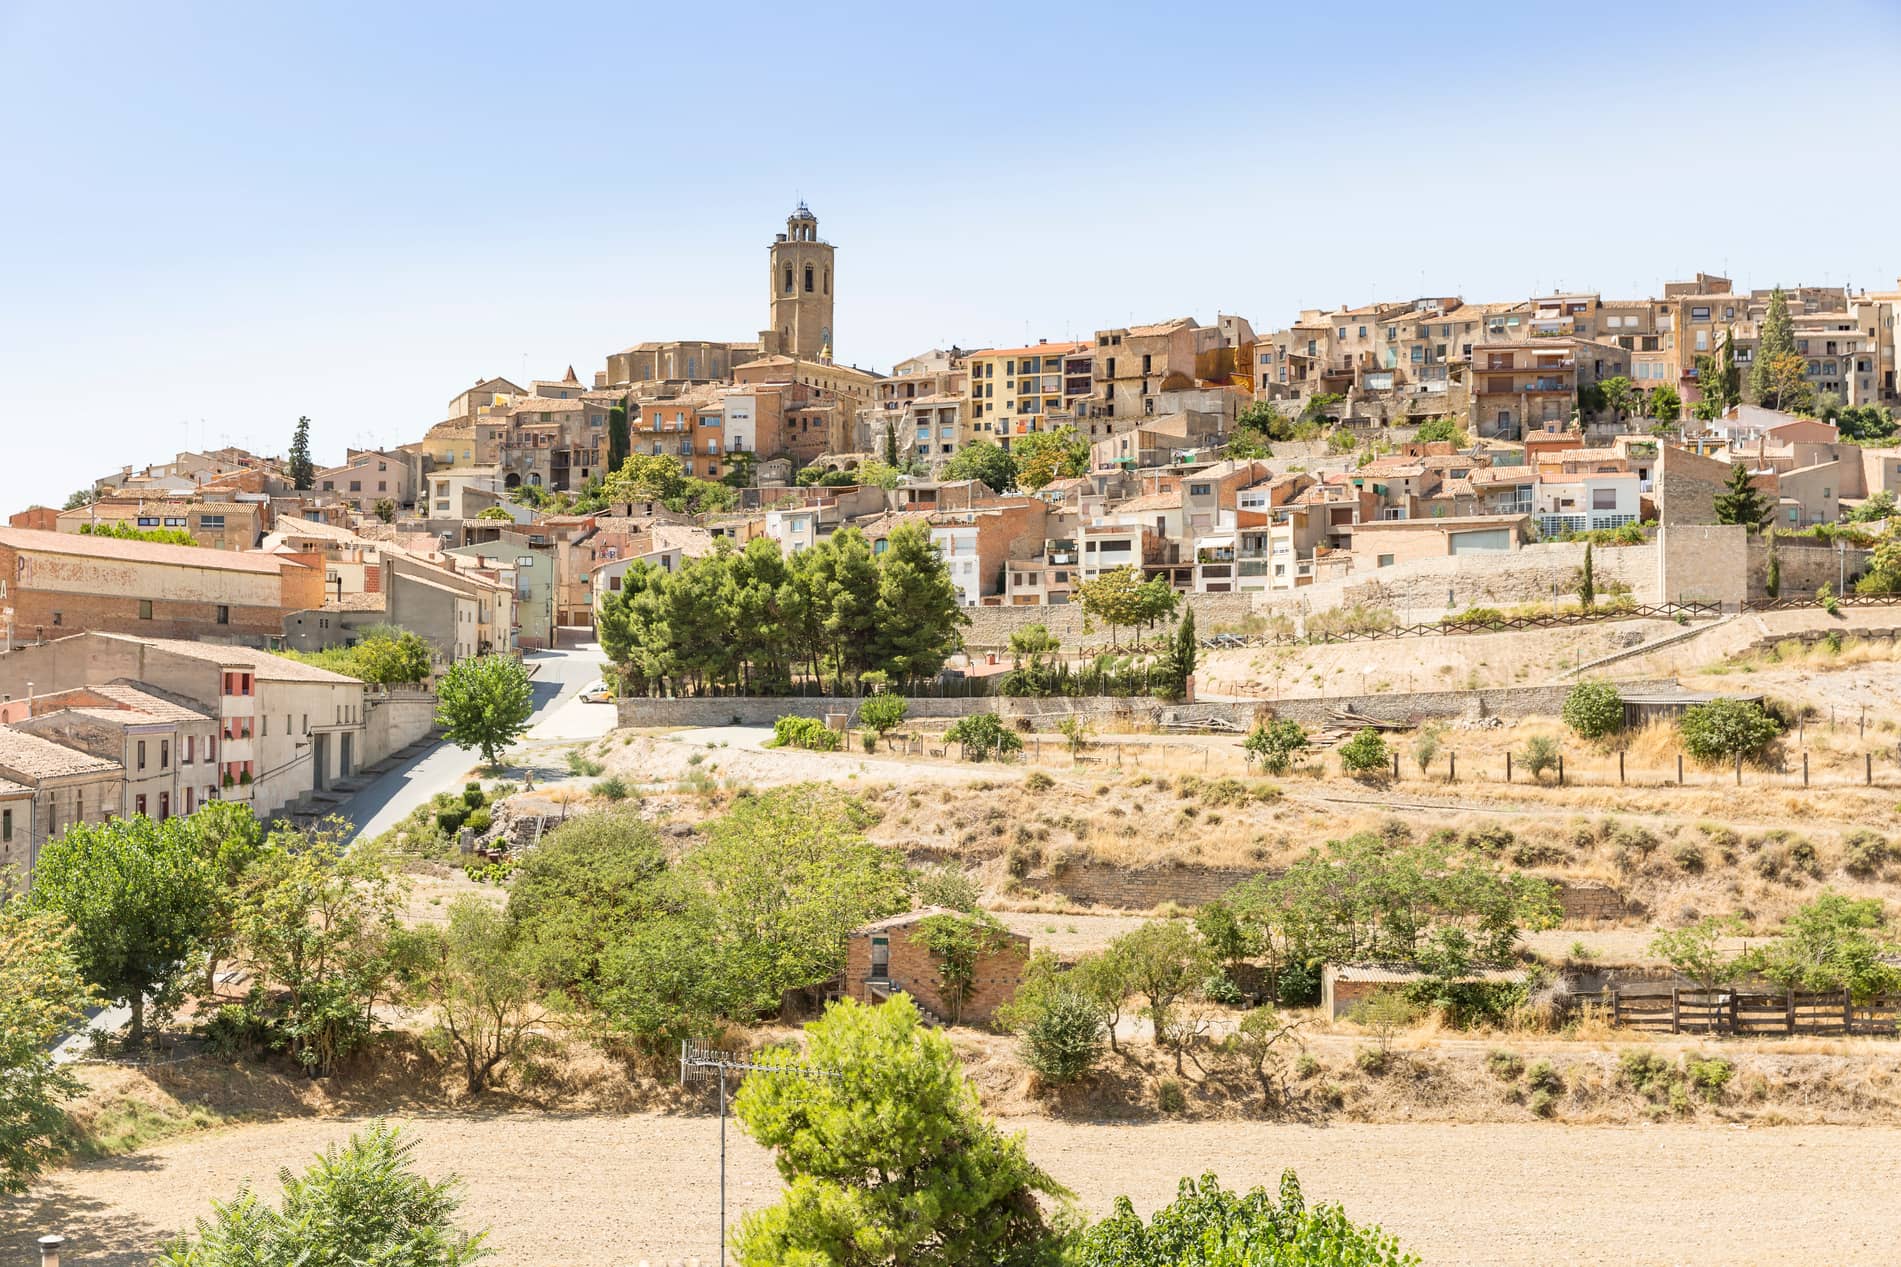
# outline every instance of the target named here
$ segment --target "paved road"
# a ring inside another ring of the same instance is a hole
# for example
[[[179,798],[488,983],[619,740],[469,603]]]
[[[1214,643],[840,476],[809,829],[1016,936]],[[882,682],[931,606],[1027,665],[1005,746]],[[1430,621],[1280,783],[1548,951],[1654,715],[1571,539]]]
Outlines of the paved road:
[[[535,711],[524,746],[596,738],[613,728],[615,709],[610,705],[580,703],[578,693],[600,677],[603,660],[597,644],[587,644],[578,649],[526,653],[523,660],[536,671],[533,684]],[[371,839],[392,827],[439,792],[460,790],[480,762],[479,750],[465,749],[442,743],[386,771],[334,811],[359,825],[355,838]]]

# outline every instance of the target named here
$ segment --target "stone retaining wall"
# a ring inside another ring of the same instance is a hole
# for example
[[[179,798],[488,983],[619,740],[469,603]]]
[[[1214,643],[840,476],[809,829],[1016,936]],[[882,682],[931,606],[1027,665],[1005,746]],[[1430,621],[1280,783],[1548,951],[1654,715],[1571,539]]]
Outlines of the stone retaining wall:
[[[1127,910],[1148,910],[1169,902],[1184,906],[1197,906],[1220,897],[1236,886],[1260,875],[1278,875],[1278,870],[1177,865],[1130,868],[1099,862],[1068,862],[1047,876],[1032,876],[1020,881],[1024,889],[1059,895],[1082,905]],[[1566,924],[1617,920],[1627,913],[1627,902],[1617,890],[1600,882],[1554,880]]]

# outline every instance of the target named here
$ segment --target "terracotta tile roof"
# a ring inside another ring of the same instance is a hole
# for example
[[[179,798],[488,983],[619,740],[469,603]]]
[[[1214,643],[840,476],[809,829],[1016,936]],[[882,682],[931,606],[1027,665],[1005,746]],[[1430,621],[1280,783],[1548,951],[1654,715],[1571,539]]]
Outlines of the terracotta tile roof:
[[[1177,509],[1181,507],[1181,494],[1178,492],[1141,495],[1113,505],[1108,508],[1110,513],[1137,512],[1152,510]]]
[[[122,769],[118,763],[96,757],[8,726],[0,725],[0,766],[34,779],[54,778],[72,775],[103,774]]]
[[[122,704],[127,708],[163,720],[183,722],[209,720],[213,715],[174,700],[157,695],[133,685],[115,683],[101,686],[88,686],[87,690]]]
[[[33,789],[0,777],[0,800],[25,798],[33,795]]]
[[[235,551],[173,545],[89,535],[0,527],[0,545],[23,551],[218,570],[282,575],[282,568],[303,566],[268,554],[252,551]]]
[[[1180,328],[1194,326],[1194,319],[1187,317],[1183,317],[1146,325],[1126,327],[1126,334],[1133,337],[1155,336],[1171,333]]]
[[[1086,342],[1047,343],[1020,347],[983,349],[970,353],[971,357],[1067,355],[1092,346]]]

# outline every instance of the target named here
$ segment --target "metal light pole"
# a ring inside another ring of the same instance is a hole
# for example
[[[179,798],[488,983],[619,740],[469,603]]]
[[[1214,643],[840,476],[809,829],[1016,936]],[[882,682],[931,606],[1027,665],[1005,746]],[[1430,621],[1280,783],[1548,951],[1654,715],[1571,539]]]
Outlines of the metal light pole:
[[[727,1189],[727,1137],[728,1071],[781,1073],[814,1079],[837,1079],[837,1072],[791,1063],[765,1063],[749,1060],[740,1054],[716,1049],[694,1047],[689,1040],[683,1040],[681,1055],[681,1082],[683,1087],[693,1080],[717,1078],[719,1099],[720,1162],[720,1205],[719,1216],[720,1234],[719,1267],[726,1267]]]

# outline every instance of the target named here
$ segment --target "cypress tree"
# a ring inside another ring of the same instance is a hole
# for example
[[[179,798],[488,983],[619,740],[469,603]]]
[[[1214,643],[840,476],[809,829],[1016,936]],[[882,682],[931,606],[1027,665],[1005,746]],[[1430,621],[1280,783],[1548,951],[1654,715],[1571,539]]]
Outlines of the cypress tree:
[[[1582,607],[1588,610],[1594,606],[1595,596],[1593,552],[1592,544],[1587,540],[1583,561],[1579,593]]]
[[[621,402],[610,410],[608,424],[609,439],[608,468],[609,472],[618,472],[625,463],[630,453],[630,437],[628,412],[625,397]]]
[[[1753,403],[1773,408],[1780,406],[1779,393],[1775,385],[1774,367],[1776,358],[1794,353],[1793,332],[1786,297],[1778,286],[1772,293],[1770,303],[1761,327],[1757,347],[1749,376],[1749,394]]]

